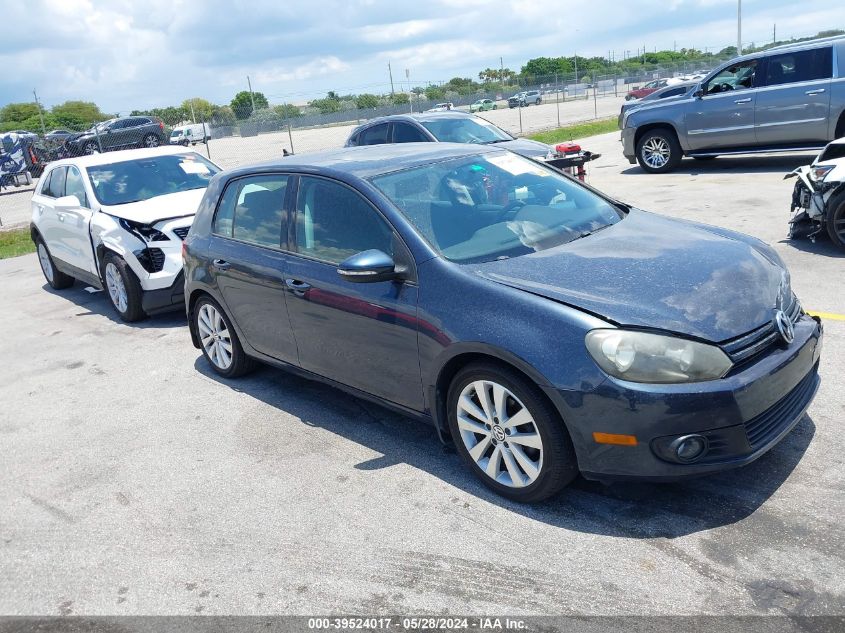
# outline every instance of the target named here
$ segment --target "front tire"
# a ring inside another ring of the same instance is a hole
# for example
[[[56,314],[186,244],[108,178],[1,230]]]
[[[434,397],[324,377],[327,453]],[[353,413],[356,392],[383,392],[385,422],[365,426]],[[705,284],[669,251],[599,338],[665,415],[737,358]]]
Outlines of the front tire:
[[[563,422],[537,386],[514,370],[491,363],[476,363],[461,369],[452,381],[447,400],[449,427],[457,450],[473,472],[483,483],[498,494],[518,502],[535,503],[555,495],[576,477],[578,470],[574,449]]]
[[[53,289],[60,290],[72,286],[74,282],[74,278],[62,272],[57,269],[43,239],[39,236],[36,241],[36,249],[43,274],[47,282]]]
[[[839,194],[830,200],[827,205],[828,209],[826,220],[827,229],[829,236],[833,243],[841,248],[845,248],[845,192]]]
[[[196,334],[199,339],[203,355],[216,373],[226,378],[235,378],[243,375],[253,370],[256,364],[254,360],[246,355],[235,331],[228,317],[218,303],[209,297],[202,297],[195,305],[191,316]]]
[[[143,292],[139,280],[123,258],[114,253],[107,253],[103,261],[103,279],[105,283],[105,288],[112,304],[121,319],[125,322],[135,322],[147,317],[142,307],[142,296]]]
[[[99,147],[97,143],[93,141],[89,141],[85,143],[82,149],[83,154],[87,155],[91,155],[99,152]]]
[[[682,151],[677,138],[673,132],[665,128],[658,128],[647,131],[638,141],[636,151],[638,162],[643,170],[649,173],[666,173],[675,169],[680,163],[682,156]]]

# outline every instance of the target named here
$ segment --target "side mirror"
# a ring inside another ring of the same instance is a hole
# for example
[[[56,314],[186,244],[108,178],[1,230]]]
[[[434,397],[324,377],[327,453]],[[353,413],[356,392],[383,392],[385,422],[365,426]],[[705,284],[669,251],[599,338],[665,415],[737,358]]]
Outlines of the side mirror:
[[[366,283],[393,280],[399,277],[402,271],[398,270],[392,258],[381,250],[371,249],[351,256],[341,263],[336,270],[338,274],[347,281],[355,283]]]
[[[81,203],[77,196],[73,195],[61,197],[55,200],[54,207],[56,211],[69,211],[78,209],[81,207]]]
[[[705,93],[703,88],[702,87],[698,87],[693,94],[694,97],[699,99],[703,97]]]

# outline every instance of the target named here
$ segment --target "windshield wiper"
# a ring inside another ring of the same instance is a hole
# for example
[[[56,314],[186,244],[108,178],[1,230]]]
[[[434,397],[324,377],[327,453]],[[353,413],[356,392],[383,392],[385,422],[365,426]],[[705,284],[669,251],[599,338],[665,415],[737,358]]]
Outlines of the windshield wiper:
[[[497,143],[506,142],[513,139],[493,139],[495,140],[486,141],[481,144],[492,144]]]
[[[571,240],[569,240],[570,242],[579,239],[593,235],[593,234],[610,227],[613,224],[608,224],[598,228],[590,230],[586,230],[581,232],[575,237]]]

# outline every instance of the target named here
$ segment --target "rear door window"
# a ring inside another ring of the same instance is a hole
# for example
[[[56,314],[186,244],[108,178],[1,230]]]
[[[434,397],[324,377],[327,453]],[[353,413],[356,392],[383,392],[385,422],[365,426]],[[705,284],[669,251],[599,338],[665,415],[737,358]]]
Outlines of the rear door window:
[[[284,175],[272,174],[243,178],[229,184],[221,200],[213,224],[213,232],[224,237],[228,237],[266,247],[279,248],[286,242],[287,224],[284,204],[287,188],[288,177]]]
[[[359,134],[357,145],[375,145],[388,143],[388,124],[384,123],[385,124],[378,124],[364,130]]]
[[[65,191],[66,167],[57,167],[50,172],[48,181],[46,182],[41,191],[42,195],[53,198],[59,198],[63,196]]]
[[[393,129],[393,142],[396,143],[419,142],[428,142],[429,140],[420,130],[410,124],[402,122],[395,122]]]
[[[772,86],[809,81],[829,79],[832,77],[832,50],[829,46],[822,48],[775,55],[767,59],[766,80],[766,85]]]

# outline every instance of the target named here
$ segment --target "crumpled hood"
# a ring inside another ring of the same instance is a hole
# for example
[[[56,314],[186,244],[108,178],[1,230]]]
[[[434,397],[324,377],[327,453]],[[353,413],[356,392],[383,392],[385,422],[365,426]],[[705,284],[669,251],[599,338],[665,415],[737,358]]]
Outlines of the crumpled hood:
[[[195,215],[206,189],[202,188],[159,196],[143,201],[120,205],[102,206],[102,212],[120,218],[144,224],[152,224],[163,219]]]
[[[552,148],[548,145],[539,142],[521,138],[499,143],[495,143],[497,147],[501,147],[523,156],[530,158],[545,158],[548,153]]]
[[[598,315],[618,324],[659,329],[719,342],[736,337],[771,321],[775,309],[791,296],[788,274],[762,244],[759,249],[721,229],[667,218],[634,209],[622,221],[595,234],[552,249],[506,260],[471,265],[475,273],[490,280],[556,300]]]

